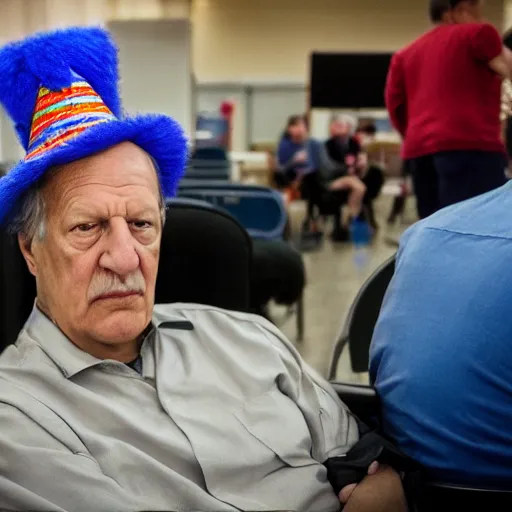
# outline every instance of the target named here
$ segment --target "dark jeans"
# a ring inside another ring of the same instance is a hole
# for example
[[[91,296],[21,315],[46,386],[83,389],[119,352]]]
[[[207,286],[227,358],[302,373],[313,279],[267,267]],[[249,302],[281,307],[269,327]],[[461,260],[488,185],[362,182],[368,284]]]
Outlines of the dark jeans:
[[[320,215],[328,216],[333,215],[335,220],[335,227],[339,224],[341,217],[341,207],[347,202],[348,194],[346,191],[330,191],[325,183],[323,183],[318,172],[314,172],[304,176],[301,185],[301,197],[307,201],[307,220],[314,220],[316,217],[316,209]]]
[[[507,164],[505,155],[497,152],[473,151],[448,151],[409,160],[417,202],[418,216],[424,219],[442,208],[471,198],[498,188],[506,183],[505,170]]]
[[[366,192],[363,199],[364,209],[364,213],[369,224],[376,230],[378,226],[375,217],[373,204],[375,199],[379,196],[384,182],[384,176],[381,169],[373,165],[368,168],[366,175],[362,179],[362,180],[366,187]]]

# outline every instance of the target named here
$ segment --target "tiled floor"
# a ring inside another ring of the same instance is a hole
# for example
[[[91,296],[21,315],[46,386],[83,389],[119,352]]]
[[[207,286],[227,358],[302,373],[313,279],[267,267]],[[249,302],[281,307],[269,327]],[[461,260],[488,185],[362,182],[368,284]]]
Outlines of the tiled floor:
[[[353,300],[363,283],[376,268],[397,250],[386,241],[389,237],[397,240],[400,234],[414,219],[413,200],[409,201],[405,222],[392,228],[387,227],[385,220],[391,207],[391,198],[383,197],[377,204],[377,218],[381,228],[373,244],[367,249],[366,262],[362,265],[357,263],[355,249],[351,243],[333,244],[327,237],[320,250],[303,254],[306,266],[308,283],[305,293],[305,336],[302,343],[296,343],[296,333],[295,316],[280,327],[286,335],[293,341],[306,361],[322,374],[326,375],[334,342],[340,331]],[[367,374],[360,375],[354,374],[351,370],[347,351],[345,349],[338,365],[337,380],[347,382],[366,383],[368,378]],[[303,217],[304,205],[293,203],[291,214],[295,230],[300,225],[300,221]]]

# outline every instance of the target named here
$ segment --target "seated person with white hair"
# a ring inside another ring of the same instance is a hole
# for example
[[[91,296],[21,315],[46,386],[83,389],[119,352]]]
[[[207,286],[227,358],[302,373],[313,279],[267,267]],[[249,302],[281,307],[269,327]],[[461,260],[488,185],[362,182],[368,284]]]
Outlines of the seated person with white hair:
[[[325,144],[326,151],[332,162],[336,165],[336,170],[330,175],[331,189],[338,190],[343,190],[348,180],[354,181],[364,187],[363,202],[363,214],[374,230],[378,227],[374,217],[372,201],[379,195],[383,182],[382,171],[373,165],[369,165],[367,155],[363,150],[360,140],[356,135],[357,120],[352,116],[345,114],[340,114],[332,117],[329,127],[330,137]],[[374,133],[374,129],[370,127],[367,132]]]
[[[40,35],[0,49],[3,84],[0,88],[0,100],[14,121],[27,155],[0,183],[0,221],[14,229],[29,270],[36,278],[37,298],[31,315],[15,343],[0,355],[0,509],[7,510],[70,511],[225,511],[250,510],[339,511],[378,511],[407,510],[399,474],[373,455],[381,450],[366,450],[368,436],[338,398],[331,386],[303,363],[293,346],[268,321],[256,316],[193,304],[153,305],[165,208],[164,197],[173,195],[186,161],[186,141],[179,125],[162,114],[123,118],[117,87],[117,53],[106,31],[85,27]]]
[[[357,155],[361,150],[361,144],[355,135],[357,127],[357,119],[350,115],[346,114],[340,114],[332,116],[329,127],[330,138],[325,143],[328,154],[331,160],[342,166],[346,164],[346,157],[352,155]]]

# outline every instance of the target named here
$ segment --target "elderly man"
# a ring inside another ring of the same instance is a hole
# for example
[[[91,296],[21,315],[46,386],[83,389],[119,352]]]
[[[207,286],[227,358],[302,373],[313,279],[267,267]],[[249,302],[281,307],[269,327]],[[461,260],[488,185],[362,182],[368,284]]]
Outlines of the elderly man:
[[[328,154],[331,160],[342,166],[346,164],[351,165],[356,156],[361,150],[361,145],[355,136],[357,125],[357,121],[354,117],[347,114],[340,114],[332,117],[329,127],[330,138],[325,143]],[[347,157],[353,159],[347,163]]]
[[[154,293],[164,212],[164,196],[173,194],[184,165],[186,145],[180,128],[164,115],[122,119],[117,92],[116,51],[106,33],[99,29],[69,29],[13,44],[0,51],[0,70],[5,84],[0,99],[13,119],[28,155],[0,183],[0,219],[18,233],[19,245],[37,284],[37,302],[16,343],[0,356],[0,506],[1,510],[90,511],[188,510],[286,510],[337,511],[345,501],[347,510],[405,510],[401,481],[395,471],[366,460],[354,477],[353,447],[361,446],[358,424],[340,402],[330,386],[305,366],[294,349],[273,326],[259,317],[196,305],[154,306]]]

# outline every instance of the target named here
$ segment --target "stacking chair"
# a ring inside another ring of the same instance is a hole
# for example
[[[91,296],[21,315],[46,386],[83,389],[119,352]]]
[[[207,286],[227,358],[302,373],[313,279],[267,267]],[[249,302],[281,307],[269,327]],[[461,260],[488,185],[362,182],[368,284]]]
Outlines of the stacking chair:
[[[213,160],[191,159],[185,173],[185,178],[199,180],[217,180],[227,182],[229,182],[231,178],[231,164],[229,161],[217,160]]]
[[[356,373],[367,372],[369,363],[369,351],[374,329],[380,310],[385,293],[393,275],[395,266],[395,257],[393,256],[379,267],[366,282],[361,289],[353,303],[341,333],[335,344],[328,375],[331,380],[335,378],[338,362],[344,348],[348,343],[350,354],[352,370]]]
[[[185,175],[187,178],[199,180],[214,180],[229,181],[231,178],[231,163],[228,158],[228,155],[225,149],[217,147],[206,147],[204,148],[197,148],[192,155],[187,169]]]
[[[186,191],[190,190],[194,191],[199,189],[208,190],[220,190],[224,189],[254,192],[269,192],[269,187],[257,185],[240,183],[226,183],[226,181],[220,180],[210,180],[185,177],[179,182],[179,192],[186,196]]]
[[[260,238],[270,240],[282,239],[287,219],[284,203],[281,195],[273,189],[228,183],[224,184],[210,184],[205,187],[196,186],[192,187],[180,187],[179,196],[202,200],[210,203],[234,216],[247,230],[252,238]]]
[[[167,202],[167,218],[162,237],[161,250],[155,297],[157,303],[190,302],[211,305],[222,308],[244,312],[249,312],[250,276],[252,260],[252,242],[246,231],[232,216],[213,207],[208,203],[186,199],[173,199]]]
[[[193,152],[192,158],[198,160],[210,161],[227,162],[228,160],[228,155],[225,149],[218,147],[205,147],[203,148],[198,148]]]

